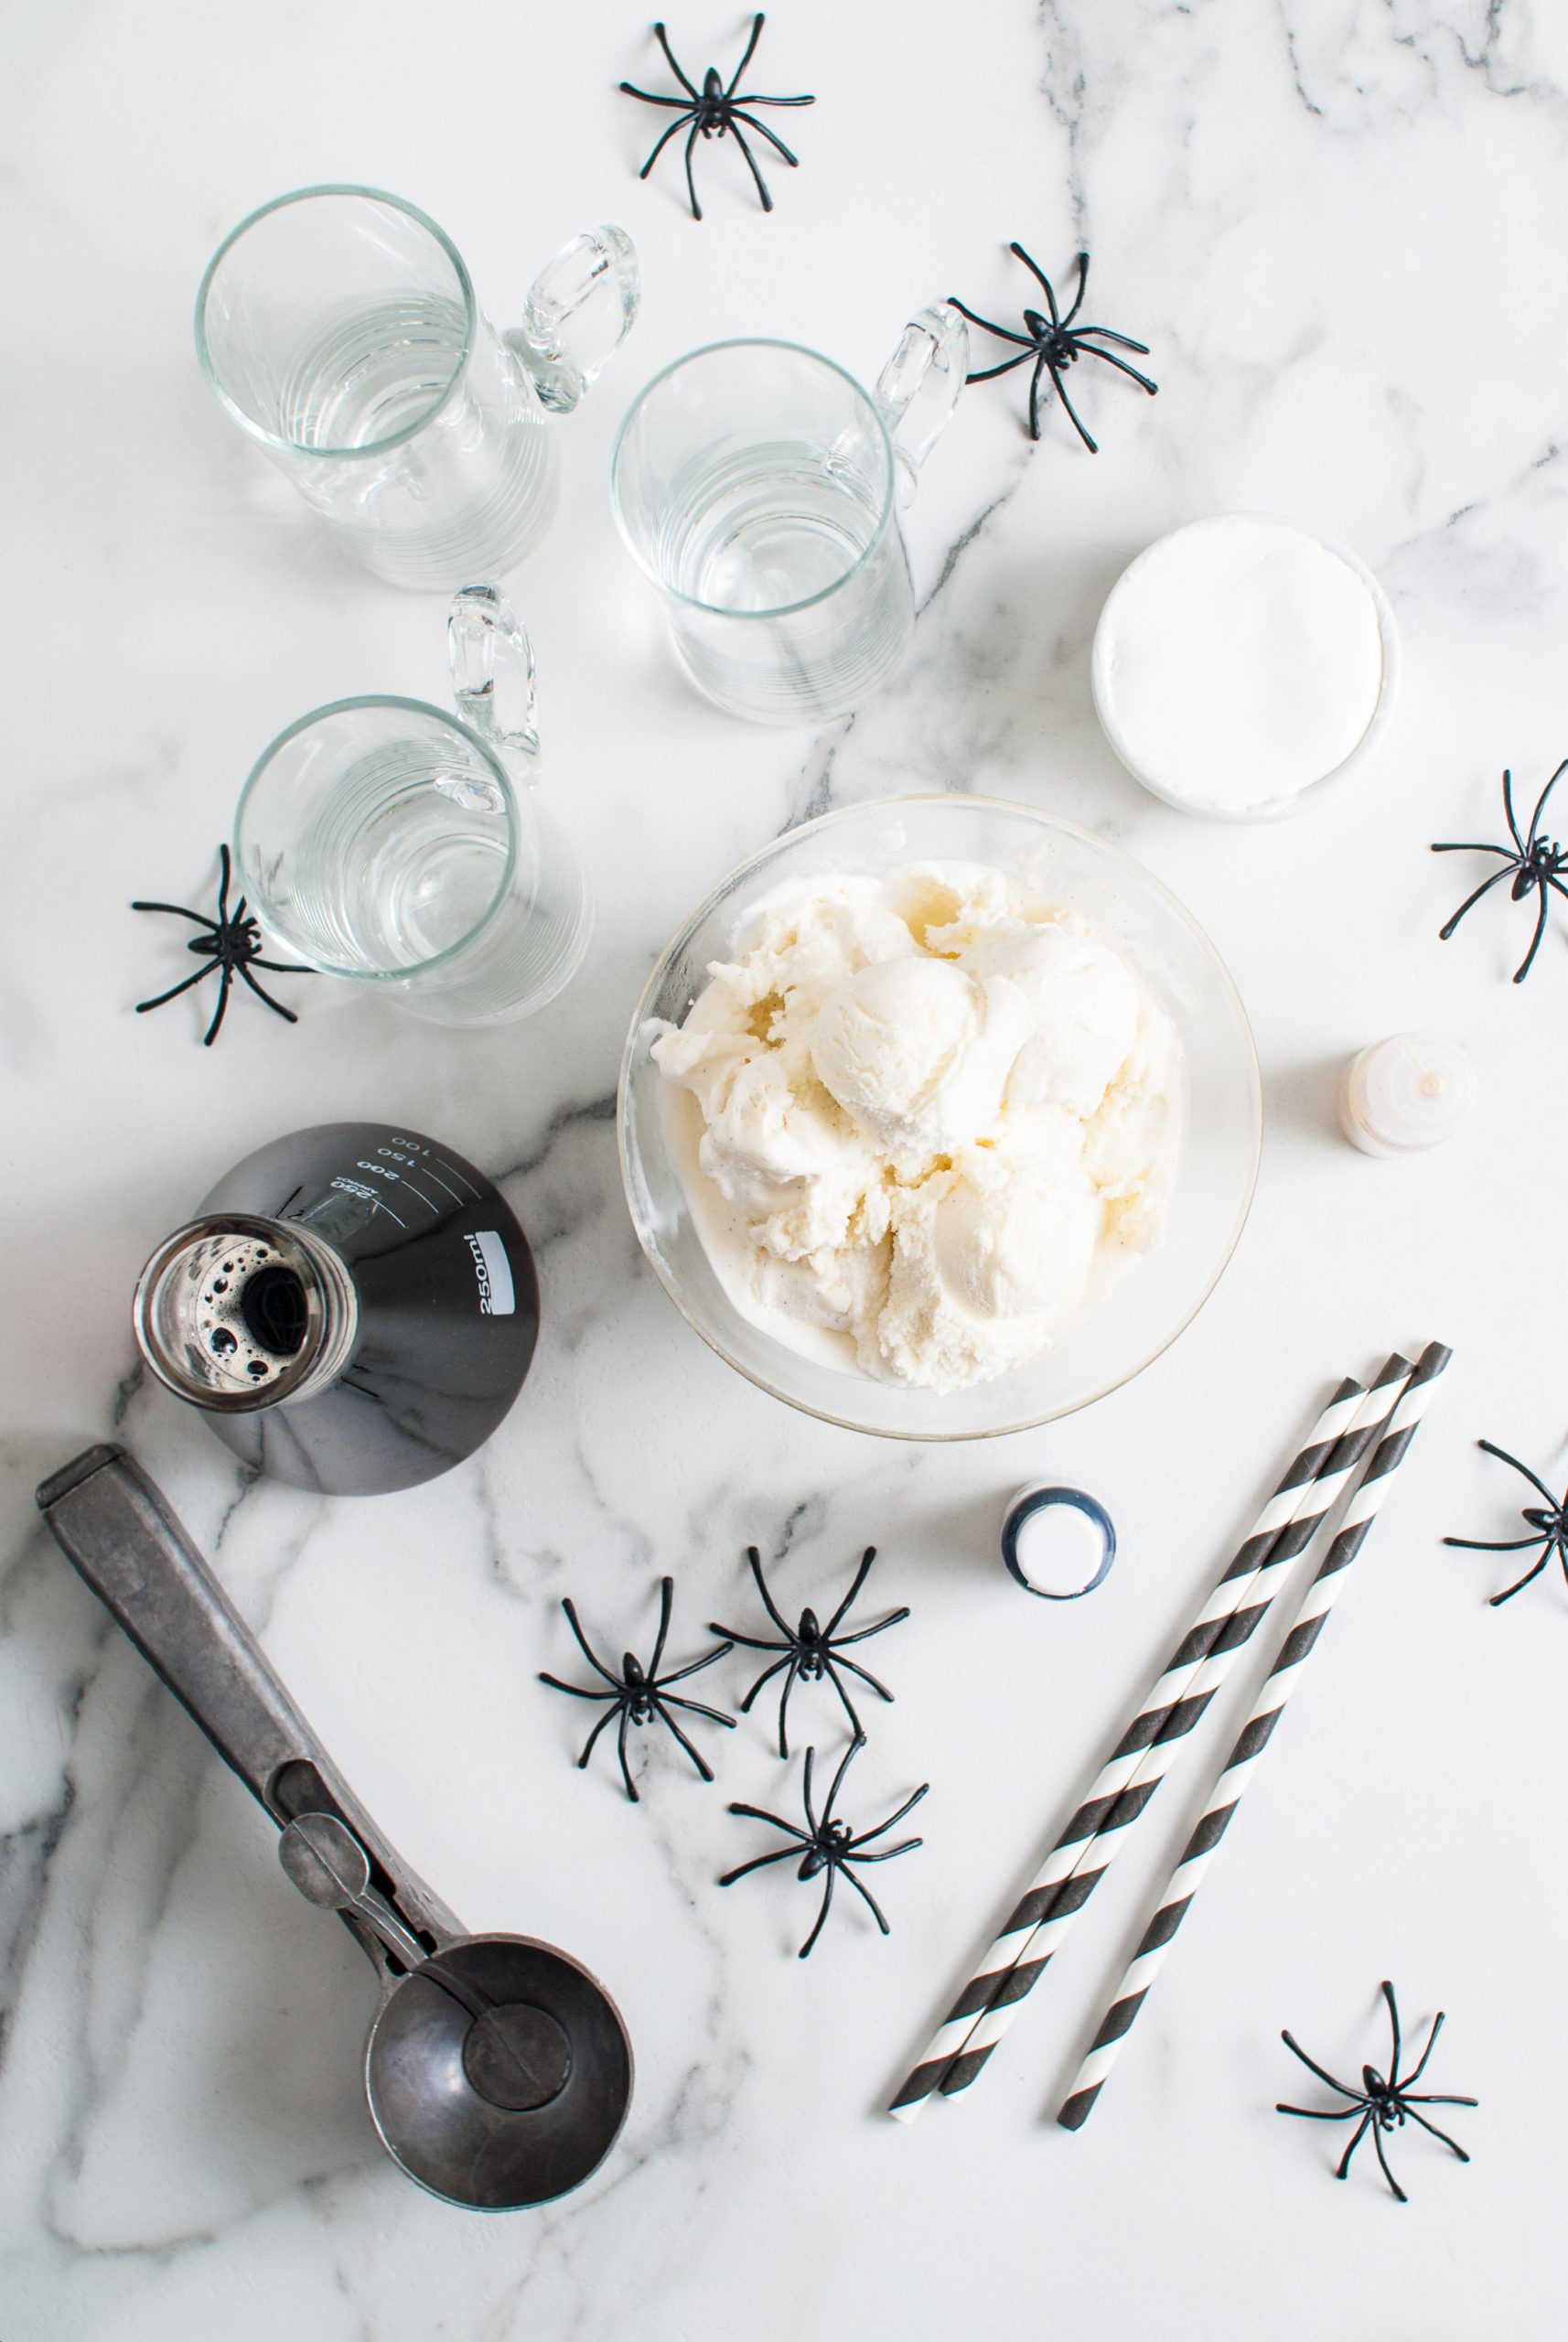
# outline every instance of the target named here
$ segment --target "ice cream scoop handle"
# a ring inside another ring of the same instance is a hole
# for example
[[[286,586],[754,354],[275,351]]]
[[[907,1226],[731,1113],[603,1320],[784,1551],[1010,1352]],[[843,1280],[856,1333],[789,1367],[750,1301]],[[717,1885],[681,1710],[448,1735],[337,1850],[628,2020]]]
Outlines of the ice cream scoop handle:
[[[459,1923],[408,1868],[349,1791],[233,1605],[159,1490],[124,1447],[104,1444],[90,1449],[38,1487],[36,1499],[55,1538],[72,1563],[245,1786],[281,1826],[308,1809],[336,1813],[352,1829],[402,1920],[437,1945],[462,1933]]]

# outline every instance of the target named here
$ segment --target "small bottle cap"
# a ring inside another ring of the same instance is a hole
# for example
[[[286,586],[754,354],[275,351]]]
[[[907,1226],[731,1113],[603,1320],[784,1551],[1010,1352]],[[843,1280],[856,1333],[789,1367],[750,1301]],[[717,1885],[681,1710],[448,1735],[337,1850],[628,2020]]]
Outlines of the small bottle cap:
[[[1338,1101],[1339,1119],[1346,1136],[1364,1153],[1386,1157],[1424,1150],[1445,1143],[1471,1108],[1476,1088],[1474,1069],[1465,1050],[1455,1042],[1434,1033],[1404,1033],[1369,1046],[1351,1062],[1342,1082]]]
[[[1074,1599],[1101,1585],[1115,1558],[1116,1540],[1112,1520],[1097,1500],[1081,1490],[1063,1486],[1030,1484],[1011,1499],[1004,1520],[1001,1542],[1004,1563],[1015,1581],[1032,1594],[1052,1600]]]

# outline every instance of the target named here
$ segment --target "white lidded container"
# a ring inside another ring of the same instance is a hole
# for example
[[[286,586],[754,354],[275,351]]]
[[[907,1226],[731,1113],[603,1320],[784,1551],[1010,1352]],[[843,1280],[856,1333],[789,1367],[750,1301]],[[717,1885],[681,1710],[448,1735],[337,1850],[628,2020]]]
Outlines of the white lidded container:
[[[1097,626],[1091,661],[1092,697],[1108,741],[1123,765],[1151,792],[1186,811],[1234,822],[1272,820],[1298,811],[1310,796],[1362,765],[1379,744],[1391,714],[1398,684],[1399,642],[1389,601],[1370,571],[1348,549],[1281,516],[1239,512],[1195,521],[1155,542],[1130,564],[1111,591]]]
[[[1471,1060],[1460,1045],[1441,1035],[1413,1031],[1392,1036],[1362,1050],[1347,1068],[1337,1096],[1338,1115],[1344,1134],[1363,1153],[1386,1158],[1423,1151],[1445,1143],[1473,1106],[1476,1084]]]

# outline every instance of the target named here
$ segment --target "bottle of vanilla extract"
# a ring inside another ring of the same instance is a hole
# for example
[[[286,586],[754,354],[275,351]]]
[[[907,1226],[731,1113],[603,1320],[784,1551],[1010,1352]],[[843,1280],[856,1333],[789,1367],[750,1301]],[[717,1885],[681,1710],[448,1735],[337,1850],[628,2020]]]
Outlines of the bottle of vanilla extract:
[[[195,1217],[159,1245],[140,1276],[133,1305],[135,1337],[149,1368],[174,1394],[204,1411],[214,1433],[249,1466],[292,1485],[332,1495],[371,1495],[412,1487],[446,1471],[482,1445],[510,1409],[528,1372],[537,1339],[540,1301],[532,1258],[520,1224],[490,1179],[452,1150],[426,1138],[372,1123],[334,1123],[285,1136],[252,1154],[218,1181]]]

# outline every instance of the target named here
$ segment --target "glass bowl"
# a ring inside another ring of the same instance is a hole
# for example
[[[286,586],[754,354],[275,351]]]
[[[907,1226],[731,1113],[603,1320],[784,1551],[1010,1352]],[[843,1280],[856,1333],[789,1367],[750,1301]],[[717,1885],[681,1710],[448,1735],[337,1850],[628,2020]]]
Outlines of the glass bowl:
[[[1254,1188],[1261,1145],[1261,1085],[1252,1038],[1241,1001],[1211,943],[1178,900],[1123,851],[1075,826],[1017,803],[961,794],[887,800],[830,813],[789,833],[738,866],[686,920],[657,964],[633,1017],[618,1084],[618,1131],[625,1190],[637,1235],[658,1277],[689,1324],[729,1364],[769,1393],[824,1421],[882,1436],[934,1441],[993,1436],[1037,1426],[1099,1400],[1139,1373],[1183,1331],[1214,1287],[1240,1237]],[[1175,1024],[1184,1053],[1182,1149],[1160,1247],[1134,1264],[1091,1312],[1033,1360],[989,1382],[946,1393],[870,1379],[800,1355],[756,1326],[734,1305],[706,1254],[682,1181],[675,1116],[690,1103],[650,1058],[657,1021],[682,1023],[714,961],[729,956],[748,909],[779,886],[834,874],[878,876],[901,864],[931,861],[983,862],[1006,867],[1043,901],[1079,912],[1129,961]]]

